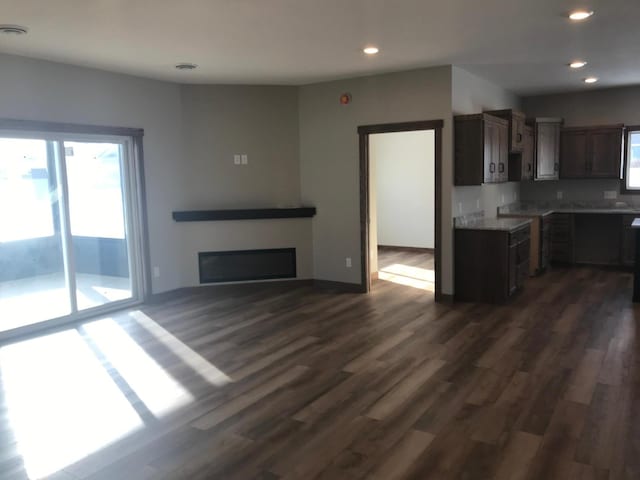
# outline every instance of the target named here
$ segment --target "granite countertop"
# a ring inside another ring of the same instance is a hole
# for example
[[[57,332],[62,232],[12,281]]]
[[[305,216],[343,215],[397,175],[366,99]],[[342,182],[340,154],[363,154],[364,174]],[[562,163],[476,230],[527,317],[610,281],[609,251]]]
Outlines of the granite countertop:
[[[530,204],[513,204],[498,208],[498,212],[499,216],[510,215],[545,216],[554,213],[583,213],[606,214],[640,214],[640,207],[631,206],[621,202],[603,203],[589,203],[583,202],[577,203],[571,203],[567,202],[563,203]]]
[[[529,219],[501,218],[486,218],[481,211],[461,217],[456,217],[455,222],[455,229],[478,230],[483,230],[504,231],[511,232],[528,225],[533,221]]]

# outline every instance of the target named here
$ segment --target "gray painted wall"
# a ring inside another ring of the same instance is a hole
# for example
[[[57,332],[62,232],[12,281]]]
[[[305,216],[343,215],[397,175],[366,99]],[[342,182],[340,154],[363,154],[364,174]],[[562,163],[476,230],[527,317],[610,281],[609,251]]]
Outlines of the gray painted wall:
[[[298,92],[294,87],[184,86],[20,57],[0,55],[0,117],[23,119],[144,128],[145,167],[151,255],[151,264],[160,268],[160,278],[153,278],[153,293],[198,284],[197,251],[260,248],[296,247],[298,251],[298,273],[301,278],[310,278],[313,272],[311,248],[311,219],[269,221],[174,223],[170,213],[176,209],[294,206],[300,204],[300,185],[298,135]],[[233,153],[249,154],[249,166],[236,167],[233,163]]]
[[[521,107],[520,100],[517,96],[489,82],[458,67],[454,66],[452,70],[452,101],[453,115],[473,114],[488,110],[494,110],[510,108],[518,109]],[[454,187],[453,215],[457,216],[478,211],[484,211],[487,217],[496,217],[498,207],[518,200],[520,193],[520,183],[516,182],[498,184],[490,184],[479,186]]]
[[[529,116],[550,116],[565,118],[565,126],[582,126],[621,123],[629,125],[640,125],[640,86],[606,89],[550,95],[526,97],[523,100],[524,109]],[[522,200],[527,201],[554,200],[558,191],[563,191],[563,201],[574,201],[604,200],[603,191],[619,191],[620,186],[618,180],[560,180],[562,181],[523,182],[521,189]],[[617,199],[640,206],[639,195],[619,195]]]
[[[101,125],[144,128],[145,166],[149,225],[151,262],[160,268],[161,276],[153,280],[153,292],[159,292],[181,287],[180,228],[171,218],[171,212],[180,202],[185,190],[182,175],[182,140],[181,135],[182,115],[180,89],[178,85],[20,57],[0,55],[0,117],[9,118]]]
[[[186,187],[176,207],[183,209],[274,207],[300,207],[300,183],[298,131],[298,92],[296,87],[244,86],[185,86],[181,87],[183,107],[184,154],[181,161]],[[276,220],[208,222],[181,225],[180,253],[182,257],[182,284],[195,286],[198,282],[197,251],[211,251],[296,247],[298,278],[313,278],[311,226],[311,219]],[[234,154],[248,154],[248,164],[239,166],[234,164]]]
[[[361,125],[392,122],[441,119],[445,121],[443,132],[443,246],[442,285],[444,293],[452,293],[452,246],[451,213],[452,182],[451,67],[440,67],[413,71],[330,82],[300,87],[300,135],[301,187],[303,202],[314,205],[319,209],[313,223],[314,278],[360,284],[359,177],[359,149],[357,127]],[[339,96],[346,91],[352,94],[352,103],[346,106],[339,104]],[[345,266],[345,257],[352,257],[352,269]]]

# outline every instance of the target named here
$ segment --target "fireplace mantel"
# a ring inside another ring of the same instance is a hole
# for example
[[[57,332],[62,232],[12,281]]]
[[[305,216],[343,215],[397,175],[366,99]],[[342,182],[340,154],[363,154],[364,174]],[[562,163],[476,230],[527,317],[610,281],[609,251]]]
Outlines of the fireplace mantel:
[[[171,215],[176,222],[191,222],[214,221],[237,220],[274,219],[299,218],[306,218],[313,217],[316,213],[316,207],[302,207],[298,208],[271,208],[249,209],[200,210],[182,211],[174,211]]]

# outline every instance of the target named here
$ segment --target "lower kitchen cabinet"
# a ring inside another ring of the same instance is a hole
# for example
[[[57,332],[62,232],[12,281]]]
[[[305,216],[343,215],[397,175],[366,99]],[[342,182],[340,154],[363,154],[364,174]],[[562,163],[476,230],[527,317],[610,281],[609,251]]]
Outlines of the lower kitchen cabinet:
[[[455,231],[455,300],[485,303],[504,303],[515,293],[523,287],[524,282],[529,275],[530,251],[530,228],[528,224],[514,231],[494,230],[482,230],[460,229]]]
[[[631,267],[635,264],[635,243],[634,232],[631,228],[631,223],[638,215],[611,213],[554,213],[550,221],[551,253],[551,262],[559,264],[578,264]]]

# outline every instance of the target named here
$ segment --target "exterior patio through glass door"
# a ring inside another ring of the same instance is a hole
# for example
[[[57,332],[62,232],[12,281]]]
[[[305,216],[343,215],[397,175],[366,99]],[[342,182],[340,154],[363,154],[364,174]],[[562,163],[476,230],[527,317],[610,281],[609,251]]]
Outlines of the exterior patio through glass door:
[[[12,132],[0,132],[0,336],[48,326],[139,301],[141,297],[140,266],[136,223],[132,220],[136,215],[132,138],[94,135],[61,135]]]

